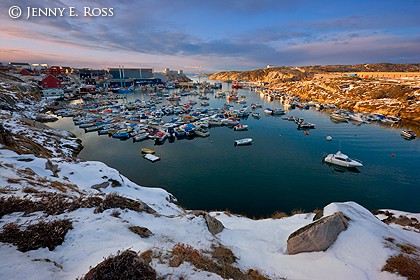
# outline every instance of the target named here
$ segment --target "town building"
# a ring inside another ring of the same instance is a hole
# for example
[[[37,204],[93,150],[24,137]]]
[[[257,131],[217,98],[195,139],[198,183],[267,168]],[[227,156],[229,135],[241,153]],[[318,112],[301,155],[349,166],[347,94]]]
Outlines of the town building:
[[[31,64],[27,63],[13,62],[9,62],[9,66],[12,68],[19,69],[27,69],[31,70],[32,68]]]
[[[55,77],[51,75],[49,75],[43,79],[41,83],[43,90],[43,96],[49,98],[56,98],[63,97],[64,95],[64,91],[61,87],[61,81]]]

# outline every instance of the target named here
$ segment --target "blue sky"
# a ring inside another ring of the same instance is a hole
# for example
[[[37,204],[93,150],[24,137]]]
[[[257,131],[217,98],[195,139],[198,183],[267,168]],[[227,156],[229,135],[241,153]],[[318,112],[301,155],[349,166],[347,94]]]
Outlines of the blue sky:
[[[240,70],[264,68],[268,64],[279,66],[283,65],[344,64],[387,62],[396,63],[420,63],[420,1],[316,1],[244,0],[240,1],[149,0],[136,1],[122,0],[115,1],[105,0],[3,0],[0,4],[0,61],[27,61],[33,63],[45,63],[79,67],[107,68],[122,65],[126,67],[152,67],[159,71],[164,68],[179,69],[188,69],[183,66],[200,66],[206,72],[225,70]],[[28,7],[43,8],[66,8],[63,17],[33,17],[26,20]],[[83,16],[83,8],[113,8],[113,16],[101,17]],[[19,6],[22,10],[22,18],[11,19],[7,11],[13,6]],[[68,17],[69,7],[75,7],[79,17]]]

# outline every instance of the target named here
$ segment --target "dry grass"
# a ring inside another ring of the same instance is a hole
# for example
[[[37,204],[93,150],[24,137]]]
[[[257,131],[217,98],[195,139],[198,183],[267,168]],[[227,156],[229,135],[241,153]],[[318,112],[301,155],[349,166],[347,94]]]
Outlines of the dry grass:
[[[287,217],[289,217],[289,215],[287,213],[279,211],[274,212],[271,216],[272,219],[279,219]]]
[[[148,213],[154,213],[154,210],[142,202],[134,200],[113,194],[108,195],[104,198],[97,196],[83,196],[76,199],[73,199],[69,196],[57,193],[41,193],[39,192],[34,194],[41,199],[35,200],[28,198],[22,198],[14,196],[8,197],[9,198],[0,197],[0,218],[5,215],[17,212],[23,212],[27,214],[35,212],[42,211],[49,215],[55,215],[63,213],[67,211],[74,211],[80,208],[95,208],[95,213],[100,213],[107,209],[117,208],[122,209],[128,209],[139,212],[145,211]],[[33,189],[29,188],[24,189],[29,192]]]
[[[212,245],[211,250],[212,248],[211,255],[212,258],[217,260],[219,264],[233,264],[237,259],[236,257],[230,249],[220,244],[216,245],[218,246]]]
[[[243,280],[258,279],[265,280],[269,279],[256,270],[249,270],[245,273],[238,268],[231,265],[236,259],[231,250],[220,245],[212,247],[213,251],[211,253],[212,257],[216,259],[216,261],[200,252],[189,245],[178,243],[172,248],[172,257],[169,262],[169,265],[173,267],[178,267],[184,262],[188,262],[195,266],[198,269],[217,274],[225,279],[245,279]]]
[[[130,279],[149,280],[156,279],[156,273],[154,269],[134,251],[127,250],[121,253],[120,253],[115,256],[111,256],[99,264],[94,268],[89,271],[82,279],[85,280],[103,280],[126,279]]]
[[[72,222],[68,219],[63,220],[59,220],[47,222],[41,221],[36,224],[29,224],[25,230],[20,230],[19,224],[13,223],[9,223],[3,226],[0,236],[0,241],[6,243],[11,243],[17,246],[18,251],[25,252],[31,250],[35,250],[39,248],[47,248],[52,251],[57,246],[63,243],[66,234],[72,227]]]
[[[417,257],[411,257],[404,254],[398,254],[400,255],[390,257],[387,261],[385,266],[382,269],[382,271],[387,271],[392,273],[396,273],[404,277],[407,277],[408,280],[420,280],[420,259]]]
[[[396,246],[400,248],[403,253],[413,255],[411,254],[416,254],[416,253],[418,249],[412,245],[410,245],[398,243]]]
[[[294,215],[301,214],[305,214],[306,212],[305,210],[301,209],[293,209],[291,212],[292,217]]]

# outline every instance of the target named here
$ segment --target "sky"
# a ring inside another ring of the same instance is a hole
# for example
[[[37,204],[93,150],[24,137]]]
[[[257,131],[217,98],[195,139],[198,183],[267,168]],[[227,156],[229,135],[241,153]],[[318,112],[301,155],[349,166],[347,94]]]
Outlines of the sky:
[[[0,62],[24,62],[77,67],[105,68],[122,66],[127,67],[145,67],[160,71],[166,68],[183,70],[188,73],[200,70],[207,73],[226,70],[247,70],[264,68],[268,65],[281,66],[375,63],[381,62],[398,63],[420,63],[420,0],[389,1],[385,0],[319,1],[297,0],[290,1],[276,0],[213,0],[209,1],[185,0],[144,0],[138,1],[122,0],[2,0],[0,4]],[[38,11],[53,10],[61,7],[63,14],[45,16]],[[21,17],[17,18],[17,5],[21,10]]]

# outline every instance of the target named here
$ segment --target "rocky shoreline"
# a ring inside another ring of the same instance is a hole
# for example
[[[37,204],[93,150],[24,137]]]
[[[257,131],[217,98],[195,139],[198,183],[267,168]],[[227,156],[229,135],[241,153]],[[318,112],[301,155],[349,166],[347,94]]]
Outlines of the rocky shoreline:
[[[343,109],[360,112],[377,113],[397,116],[420,127],[420,72],[382,72],[379,76],[378,72],[333,72],[339,70],[364,70],[360,68],[340,68],[324,66],[319,68],[301,67],[284,67],[254,70],[240,72],[236,71],[220,72],[208,76],[209,79],[227,81],[245,81],[261,85],[261,88],[298,97],[305,102],[309,101],[332,104]],[[419,71],[417,64],[415,68],[408,68],[415,71]],[[376,70],[372,65],[369,70]],[[399,66],[396,70],[401,70]]]

